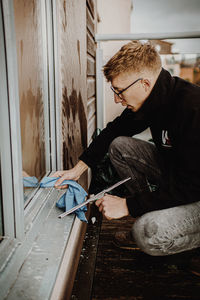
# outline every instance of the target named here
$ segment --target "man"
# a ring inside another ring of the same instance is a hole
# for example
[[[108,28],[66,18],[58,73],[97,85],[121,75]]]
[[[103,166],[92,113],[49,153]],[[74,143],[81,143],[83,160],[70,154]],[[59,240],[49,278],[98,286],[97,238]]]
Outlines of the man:
[[[82,154],[78,163],[73,169],[60,172],[63,176],[57,182],[57,186],[65,179],[72,179],[77,180],[87,168],[95,166],[103,157],[109,148],[110,159],[122,179],[130,176],[131,180],[125,184],[131,195],[123,198],[115,196],[106,195],[95,203],[107,219],[121,218],[130,214],[136,219],[131,234],[119,234],[115,236],[119,243],[131,242],[133,238],[139,247],[145,252],[151,255],[168,255],[195,248],[200,247],[200,100],[200,88],[177,77],[172,77],[167,70],[162,69],[159,55],[151,44],[132,41],[120,49],[107,63],[103,69],[105,77],[111,84],[111,89],[113,90],[115,103],[119,103],[126,108],[120,116],[110,123]],[[150,127],[154,144],[131,137]],[[156,190],[151,188],[156,186]]]

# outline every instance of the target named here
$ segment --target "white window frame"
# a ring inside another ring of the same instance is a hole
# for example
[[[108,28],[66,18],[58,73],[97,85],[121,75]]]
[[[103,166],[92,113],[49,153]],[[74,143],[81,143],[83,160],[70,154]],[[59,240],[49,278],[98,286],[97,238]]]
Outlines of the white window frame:
[[[48,205],[47,197],[38,200],[38,195],[42,194],[42,190],[36,189],[35,194],[30,196],[33,198],[24,210],[24,201],[22,175],[22,160],[21,143],[20,120],[17,57],[14,16],[14,7],[13,0],[0,0],[0,106],[0,152],[2,184],[2,197],[4,238],[0,245],[0,299],[4,298],[10,287],[15,280],[22,264],[32,245],[34,240],[41,228],[44,220],[51,209]],[[52,6],[55,1],[47,0],[40,0],[42,23],[42,34],[44,71],[43,76],[44,80],[43,93],[44,97],[45,149],[46,171],[48,175],[50,171],[57,170],[57,160],[56,131],[56,121],[59,125],[59,113],[57,113],[57,122],[55,110],[56,105],[55,88],[55,64],[53,35],[56,35],[53,22],[53,11]]]

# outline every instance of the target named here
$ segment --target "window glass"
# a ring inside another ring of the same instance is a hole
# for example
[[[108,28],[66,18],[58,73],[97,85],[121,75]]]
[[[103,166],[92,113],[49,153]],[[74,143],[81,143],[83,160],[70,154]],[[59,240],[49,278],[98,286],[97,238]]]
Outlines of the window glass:
[[[131,17],[131,32],[136,33],[163,32],[182,32],[195,31],[199,29],[200,25],[200,19],[199,15],[200,9],[200,0],[175,0],[162,1],[154,0],[132,0],[133,6]]]
[[[175,39],[170,41],[158,40],[152,40],[151,42],[155,47],[161,55],[162,65],[164,68],[170,72],[172,76],[177,76],[197,85],[200,85],[200,54],[199,47],[197,52],[194,46],[189,53],[185,53],[179,52],[177,48],[173,48],[178,46],[180,46],[182,41],[182,47],[187,46],[187,40],[184,41]],[[200,44],[200,40],[198,38],[199,42]]]
[[[172,76],[177,76],[183,78],[183,79],[200,86],[200,54],[175,54],[171,55],[161,55],[163,67],[166,69],[170,72]]]
[[[37,180],[39,181],[44,175],[46,171],[45,160],[45,141],[44,118],[44,101],[43,86],[44,82],[43,75],[44,68],[43,59],[41,15],[40,2],[36,0],[32,1],[14,0],[14,6],[15,24],[17,48],[18,68],[19,95],[20,103],[20,118],[21,132],[22,154],[24,185],[30,185],[24,188],[25,200],[28,198],[29,192],[33,190]],[[29,187],[32,183],[33,187]]]

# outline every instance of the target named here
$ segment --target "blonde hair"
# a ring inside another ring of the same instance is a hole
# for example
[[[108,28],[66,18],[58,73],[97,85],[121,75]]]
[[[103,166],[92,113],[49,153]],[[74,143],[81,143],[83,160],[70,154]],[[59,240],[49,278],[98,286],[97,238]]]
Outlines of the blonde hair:
[[[114,77],[122,73],[133,71],[137,73],[141,72],[142,70],[146,70],[156,72],[161,69],[161,60],[159,55],[155,48],[149,42],[145,43],[141,43],[140,41],[132,41],[122,47],[103,67],[103,71],[107,81],[111,81]]]

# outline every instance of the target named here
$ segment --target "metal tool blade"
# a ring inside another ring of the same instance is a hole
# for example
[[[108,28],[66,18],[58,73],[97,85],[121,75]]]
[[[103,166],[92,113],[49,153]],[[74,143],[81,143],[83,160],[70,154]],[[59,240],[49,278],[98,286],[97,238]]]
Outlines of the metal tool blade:
[[[63,213],[58,216],[60,218],[62,218],[70,214],[80,208],[86,205],[103,197],[105,193],[109,192],[110,191],[115,188],[131,179],[131,177],[129,177],[125,179],[118,182],[110,187],[105,189],[101,192],[90,198],[86,201],[78,205],[67,211]]]

